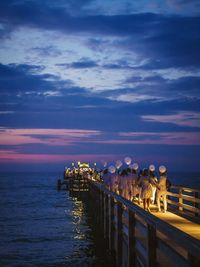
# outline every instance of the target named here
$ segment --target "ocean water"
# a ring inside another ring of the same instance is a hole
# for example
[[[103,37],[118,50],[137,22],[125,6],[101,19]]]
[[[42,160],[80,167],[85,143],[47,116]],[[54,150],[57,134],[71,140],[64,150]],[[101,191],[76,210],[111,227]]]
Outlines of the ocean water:
[[[200,172],[169,172],[168,175],[169,180],[171,181],[172,185],[178,185],[192,188],[200,190]]]
[[[0,266],[18,267],[47,266],[55,267],[58,266],[105,266],[105,257],[95,250],[96,246],[95,244],[93,227],[91,218],[93,214],[89,213],[84,203],[73,199],[69,196],[68,192],[56,190],[57,175],[53,173],[0,173]]]
[[[57,177],[56,173],[0,173],[0,266],[19,267],[51,266],[49,267],[66,266],[72,267],[81,266],[81,267],[88,266],[107,266],[105,252],[101,247],[100,252],[95,237],[95,233],[99,230],[94,227],[92,218],[94,215],[87,209],[87,205],[83,202],[74,200],[69,196],[68,192],[56,190]],[[170,173],[169,177],[172,183],[195,188],[200,188],[200,177],[199,173]]]

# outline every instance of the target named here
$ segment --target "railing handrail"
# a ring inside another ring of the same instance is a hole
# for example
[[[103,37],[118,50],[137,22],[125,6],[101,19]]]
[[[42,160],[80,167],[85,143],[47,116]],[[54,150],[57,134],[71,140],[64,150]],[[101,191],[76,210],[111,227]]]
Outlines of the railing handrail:
[[[171,187],[169,188],[182,189],[184,191],[192,192],[196,192],[200,193],[200,189],[187,187],[186,186],[178,185],[171,185]]]

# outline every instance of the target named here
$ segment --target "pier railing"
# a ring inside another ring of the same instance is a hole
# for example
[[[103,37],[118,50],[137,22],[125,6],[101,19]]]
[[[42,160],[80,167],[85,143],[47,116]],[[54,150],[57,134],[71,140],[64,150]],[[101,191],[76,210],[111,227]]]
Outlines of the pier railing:
[[[90,192],[95,212],[95,216],[102,228],[108,247],[116,261],[116,266],[123,267],[134,267],[138,266],[145,267],[167,266],[174,267],[174,266],[183,267],[190,266],[195,267],[200,266],[200,241],[197,239],[174,227],[150,213],[145,211],[137,205],[125,199],[119,195],[106,189],[103,184],[97,183],[99,182],[90,181]],[[186,204],[181,203],[178,207],[182,207]],[[191,201],[190,197],[185,199]],[[180,195],[175,196],[179,199]]]
[[[170,189],[167,194],[168,209],[173,212],[185,217],[188,218],[192,219],[197,222],[200,222],[200,190],[182,186],[178,186],[172,185]],[[60,179],[58,180],[57,187],[59,189],[64,186],[64,188],[69,190],[72,194],[80,193],[89,191],[88,190],[88,178],[87,178],[82,175],[74,175],[70,177],[69,177],[62,182]],[[161,205],[162,203],[162,198],[161,200]]]
[[[200,217],[200,190],[181,186],[171,186],[169,191],[168,194],[168,204],[170,208],[171,209],[176,212],[176,211],[184,215],[194,217]]]

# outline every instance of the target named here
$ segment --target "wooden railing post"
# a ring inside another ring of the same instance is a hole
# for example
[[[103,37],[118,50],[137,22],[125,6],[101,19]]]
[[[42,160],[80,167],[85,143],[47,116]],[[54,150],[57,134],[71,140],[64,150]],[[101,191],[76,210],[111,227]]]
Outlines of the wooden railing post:
[[[89,194],[92,198],[90,199],[92,200],[91,203],[91,207],[93,208],[93,212],[97,211],[95,218],[96,223],[99,224],[101,223],[101,193],[98,187],[97,189],[91,182],[92,181],[89,181],[88,186],[89,190]]]
[[[135,247],[135,213],[130,210],[128,210],[128,219],[129,217],[128,224],[128,267],[134,267],[136,266]]]
[[[198,209],[199,207],[198,201],[197,203],[195,200],[194,205],[194,207]],[[199,197],[199,193],[198,192],[194,192],[194,197],[197,198]],[[198,217],[198,212],[195,212],[195,217]]]
[[[102,190],[101,195],[101,224],[103,232],[104,234],[104,193]]]
[[[110,254],[113,264],[117,265],[116,264],[116,260],[115,245],[115,215],[114,211],[115,207],[115,202],[113,197],[110,197],[110,227],[109,244]]]
[[[123,239],[122,241],[123,236],[122,231],[123,230],[122,227],[122,219],[123,207],[121,202],[117,202],[117,266],[120,267],[122,266],[122,243]]]
[[[147,237],[147,267],[155,267],[156,265],[156,246],[157,248],[156,241],[156,229],[150,224],[148,224],[147,227],[148,234]]]
[[[183,211],[183,207],[181,205],[183,204],[183,200],[182,193],[183,192],[182,188],[179,188],[179,211]]]
[[[115,227],[115,223],[114,218],[115,220],[114,213],[114,207],[115,203],[114,202],[114,198],[112,197],[110,197],[110,242],[109,247],[111,251],[111,253],[114,249],[114,243]]]
[[[102,199],[101,194],[102,196],[101,190],[99,187],[98,190],[99,196],[98,194],[99,200],[99,224],[101,224],[101,217],[102,213],[101,215],[102,209]]]
[[[107,193],[105,193],[105,208],[104,206],[105,211],[103,212],[105,212],[104,216],[105,218],[105,222],[104,235],[106,240],[106,244],[109,245],[109,197]]]

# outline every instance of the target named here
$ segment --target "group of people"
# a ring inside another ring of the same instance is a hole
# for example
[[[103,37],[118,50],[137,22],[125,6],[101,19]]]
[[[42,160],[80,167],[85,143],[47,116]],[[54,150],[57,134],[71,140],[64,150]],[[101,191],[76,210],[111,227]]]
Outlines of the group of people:
[[[163,205],[163,212],[167,212],[167,191],[170,185],[170,183],[167,177],[167,170],[165,166],[159,166],[159,175],[157,179],[155,172],[155,166],[151,164],[148,168],[138,171],[139,167],[137,163],[131,165],[130,163],[126,169],[121,169],[120,163],[115,165],[104,169],[101,177],[103,182],[108,189],[118,194],[131,201],[138,201],[138,204],[143,203],[144,209],[150,212],[150,204],[157,204],[158,211],[161,211],[161,206],[160,202],[162,197]]]

